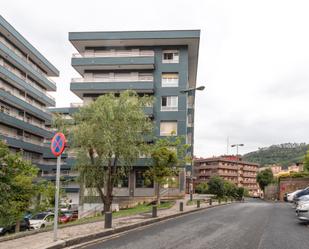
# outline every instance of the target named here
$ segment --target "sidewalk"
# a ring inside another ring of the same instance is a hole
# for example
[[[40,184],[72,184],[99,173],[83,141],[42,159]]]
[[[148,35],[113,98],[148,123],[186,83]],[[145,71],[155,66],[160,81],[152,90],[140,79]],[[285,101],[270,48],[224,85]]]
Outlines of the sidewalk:
[[[151,213],[144,213],[136,215],[125,217],[117,218],[113,220],[113,229],[104,229],[104,221],[100,221],[92,223],[87,224],[83,224],[74,226],[62,228],[58,230],[58,241],[56,242],[53,241],[53,231],[49,231],[35,234],[20,238],[17,239],[0,242],[0,249],[17,249],[21,248],[25,249],[29,249],[58,248],[62,248],[62,244],[66,241],[73,239],[77,239],[87,236],[106,231],[109,231],[130,225],[138,224],[147,221],[152,220],[157,218],[151,218]],[[186,204],[188,198],[181,200],[177,200],[174,206],[169,209],[162,210],[158,210],[158,216],[159,218],[171,216],[181,213],[185,213],[193,210],[197,210],[196,205],[188,206]],[[184,212],[179,212],[179,202],[184,201]],[[200,208],[204,208],[208,207],[208,204],[202,202]],[[213,206],[217,205],[217,203],[213,203]]]

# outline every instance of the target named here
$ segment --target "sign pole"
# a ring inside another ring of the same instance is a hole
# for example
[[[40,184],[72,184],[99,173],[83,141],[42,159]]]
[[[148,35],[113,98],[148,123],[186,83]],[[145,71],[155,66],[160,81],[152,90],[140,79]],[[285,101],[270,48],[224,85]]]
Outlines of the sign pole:
[[[57,162],[56,177],[56,185],[55,202],[54,220],[54,241],[57,241],[57,237],[58,221],[58,216],[59,198],[60,180],[60,170],[61,156],[60,154],[57,158]]]

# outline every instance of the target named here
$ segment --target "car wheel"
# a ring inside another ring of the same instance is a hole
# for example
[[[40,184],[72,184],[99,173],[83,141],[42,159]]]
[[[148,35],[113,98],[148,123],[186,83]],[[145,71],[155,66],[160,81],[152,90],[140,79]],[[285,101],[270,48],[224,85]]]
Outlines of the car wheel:
[[[45,224],[42,224],[40,228],[43,228],[41,229],[45,228]]]

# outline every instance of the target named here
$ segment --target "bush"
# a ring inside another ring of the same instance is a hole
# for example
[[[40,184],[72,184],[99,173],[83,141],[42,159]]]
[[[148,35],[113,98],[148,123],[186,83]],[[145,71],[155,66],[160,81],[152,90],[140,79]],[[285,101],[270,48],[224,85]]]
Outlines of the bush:
[[[208,186],[207,182],[201,182],[203,183],[199,183],[196,187],[195,189],[196,193],[203,194],[207,194],[208,192]]]
[[[222,198],[225,194],[224,184],[224,180],[220,177],[216,176],[212,177],[211,177],[208,183],[208,192],[215,195],[219,198]]]

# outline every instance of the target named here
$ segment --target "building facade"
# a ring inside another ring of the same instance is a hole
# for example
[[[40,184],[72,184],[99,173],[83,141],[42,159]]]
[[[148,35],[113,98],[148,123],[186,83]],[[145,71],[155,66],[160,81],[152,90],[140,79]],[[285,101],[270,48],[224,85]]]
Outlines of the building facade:
[[[212,176],[218,176],[233,183],[239,187],[243,187],[246,188],[251,196],[256,196],[256,197],[260,195],[260,191],[256,181],[256,177],[258,169],[258,164],[242,161],[240,157],[234,156],[220,156],[222,157],[202,158],[196,158],[194,161],[194,174],[196,178],[196,184],[205,181],[207,182]]]
[[[145,113],[150,116],[155,125],[155,137],[162,137],[176,135],[185,137],[187,143],[193,145],[188,153],[193,154],[194,110],[194,91],[187,94],[179,92],[196,86],[197,67],[200,31],[196,30],[186,30],[182,31],[140,31],[118,32],[75,32],[69,33],[69,40],[77,51],[72,58],[72,67],[82,76],[78,78],[73,78],[70,87],[71,91],[83,100],[84,105],[95,100],[98,96],[108,93],[118,93],[129,89],[135,91],[141,96],[148,95],[154,97],[154,104],[145,108]],[[153,198],[155,194],[154,184],[147,185],[144,178],[143,174],[149,164],[149,158],[138,158],[135,163],[130,175],[115,188],[115,201],[121,200]],[[163,197],[179,195],[183,195],[185,190],[185,166],[177,177],[175,186],[164,186],[161,192]],[[101,202],[98,196],[89,196],[84,190],[83,203],[90,203]],[[56,108],[51,111],[68,114],[72,112],[72,108],[64,109]]]
[[[56,83],[49,77],[54,77],[59,76],[59,71],[33,46],[0,15],[0,117],[0,139],[4,141],[12,151],[22,153],[24,158],[31,161],[40,168],[39,176],[44,177],[50,173],[51,165],[56,163],[56,159],[52,157],[48,143],[53,135],[53,130],[49,127],[53,116],[48,111],[46,107],[55,106],[55,99],[47,92],[56,91]]]

